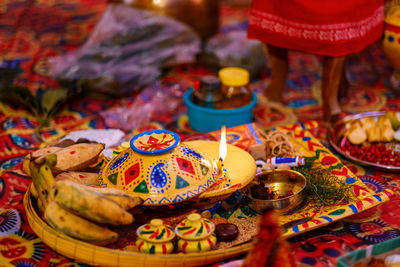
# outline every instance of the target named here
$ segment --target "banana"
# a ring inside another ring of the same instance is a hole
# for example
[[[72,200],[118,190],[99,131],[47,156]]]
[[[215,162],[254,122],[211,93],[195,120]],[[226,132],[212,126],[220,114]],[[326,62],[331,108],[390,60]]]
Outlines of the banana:
[[[31,176],[30,168],[29,167],[31,159],[31,154],[28,154],[24,159],[22,167],[23,171],[29,176]]]
[[[143,202],[141,198],[132,196],[121,190],[113,188],[90,187],[89,187],[88,186],[89,190],[102,194],[118,203],[123,209],[128,210],[134,207],[139,205]]]
[[[98,225],[85,219],[78,216],[66,210],[56,203],[56,202],[52,201],[47,205],[45,212],[45,218],[48,223],[54,228],[60,231],[69,236],[82,240],[98,244],[105,244],[115,242],[118,238],[118,234],[103,226]]]
[[[63,207],[90,220],[101,223],[115,225],[121,225],[133,223],[133,216],[122,208],[120,205],[111,199],[103,195],[90,190],[85,186],[69,180],[61,180],[56,182],[53,188],[52,194],[56,202]]]
[[[32,161],[29,162],[29,168],[31,173],[34,186],[43,205],[45,209],[49,201],[50,190],[54,183],[54,177],[51,170],[51,166],[55,163],[55,158],[53,154],[47,156],[43,163],[39,165]]]
[[[38,198],[37,201],[37,205],[39,209],[42,213],[43,215],[45,211],[45,208],[41,200]]]
[[[71,180],[81,184],[99,186],[98,178],[99,174],[98,173],[84,172],[70,171],[68,172],[63,172],[57,175],[55,178],[56,181],[61,180]]]
[[[29,188],[31,195],[36,199],[37,203],[37,205],[39,209],[43,214],[45,210],[45,209],[43,204],[40,198],[39,197],[38,192],[35,187],[33,183],[32,183]]]
[[[32,183],[29,189],[30,191],[30,192],[34,198],[38,199],[39,195],[38,197],[38,192],[35,187],[34,184],[35,183]]]

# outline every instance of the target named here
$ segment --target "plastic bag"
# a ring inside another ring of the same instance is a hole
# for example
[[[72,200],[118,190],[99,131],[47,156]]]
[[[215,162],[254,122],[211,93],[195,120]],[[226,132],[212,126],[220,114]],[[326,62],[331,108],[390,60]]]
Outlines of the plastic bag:
[[[88,41],[78,50],[51,60],[51,71],[59,79],[81,80],[86,88],[118,96],[129,94],[137,91],[157,79],[161,72],[161,67],[194,62],[196,54],[200,52],[200,41],[197,35],[185,25],[173,19],[150,12],[121,5],[110,5],[97,25]]]
[[[162,84],[159,82],[155,82],[151,86],[144,89],[137,95],[131,106],[123,106],[104,111],[100,114],[104,119],[106,125],[110,128],[119,128],[128,131],[138,128],[154,120],[161,120],[166,124],[175,120],[180,115],[179,108],[184,107],[183,102],[183,95],[186,89],[182,84],[171,84],[173,85]]]
[[[267,66],[267,55],[264,46],[260,41],[247,39],[247,33],[244,31],[234,31],[227,34],[223,34],[217,35],[212,38],[206,43],[204,51],[201,55],[200,59],[203,63],[212,68],[221,68],[233,66],[247,69],[253,78],[257,77]]]

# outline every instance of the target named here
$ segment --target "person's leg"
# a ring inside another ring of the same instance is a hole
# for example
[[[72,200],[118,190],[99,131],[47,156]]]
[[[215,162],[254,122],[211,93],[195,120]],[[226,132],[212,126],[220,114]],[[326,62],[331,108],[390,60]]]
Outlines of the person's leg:
[[[269,58],[272,71],[271,80],[265,91],[265,95],[267,96],[268,100],[278,102],[282,102],[283,90],[285,86],[288,72],[288,56],[287,49],[278,47],[271,45],[267,45],[268,49]]]
[[[338,91],[339,102],[341,99],[345,99],[347,97],[348,93],[349,85],[350,87],[346,72],[346,59],[345,59],[343,64],[342,73],[339,86],[339,93]]]
[[[338,100],[338,94],[339,86],[343,72],[345,57],[335,57],[325,56],[323,62],[322,85],[321,84],[322,89],[323,103],[323,121],[331,122],[337,118],[341,111]]]

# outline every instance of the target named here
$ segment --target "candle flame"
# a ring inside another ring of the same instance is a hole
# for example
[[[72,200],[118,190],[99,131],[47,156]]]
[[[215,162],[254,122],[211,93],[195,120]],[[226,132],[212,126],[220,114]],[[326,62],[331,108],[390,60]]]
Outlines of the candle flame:
[[[152,1],[154,6],[159,7],[165,7],[166,5],[166,0],[154,0]]]
[[[220,145],[219,152],[219,159],[223,161],[225,159],[227,152],[226,134],[226,128],[224,124],[221,129]]]

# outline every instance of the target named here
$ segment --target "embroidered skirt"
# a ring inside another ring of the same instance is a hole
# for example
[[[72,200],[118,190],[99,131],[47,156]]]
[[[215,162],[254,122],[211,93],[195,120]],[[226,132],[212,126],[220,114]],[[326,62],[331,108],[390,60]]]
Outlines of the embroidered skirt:
[[[257,39],[265,43],[284,48],[298,50],[314,54],[333,56],[341,56],[358,52],[381,37],[383,30],[384,10],[382,0],[291,0],[253,0],[252,6],[250,12],[248,35],[249,39]]]

